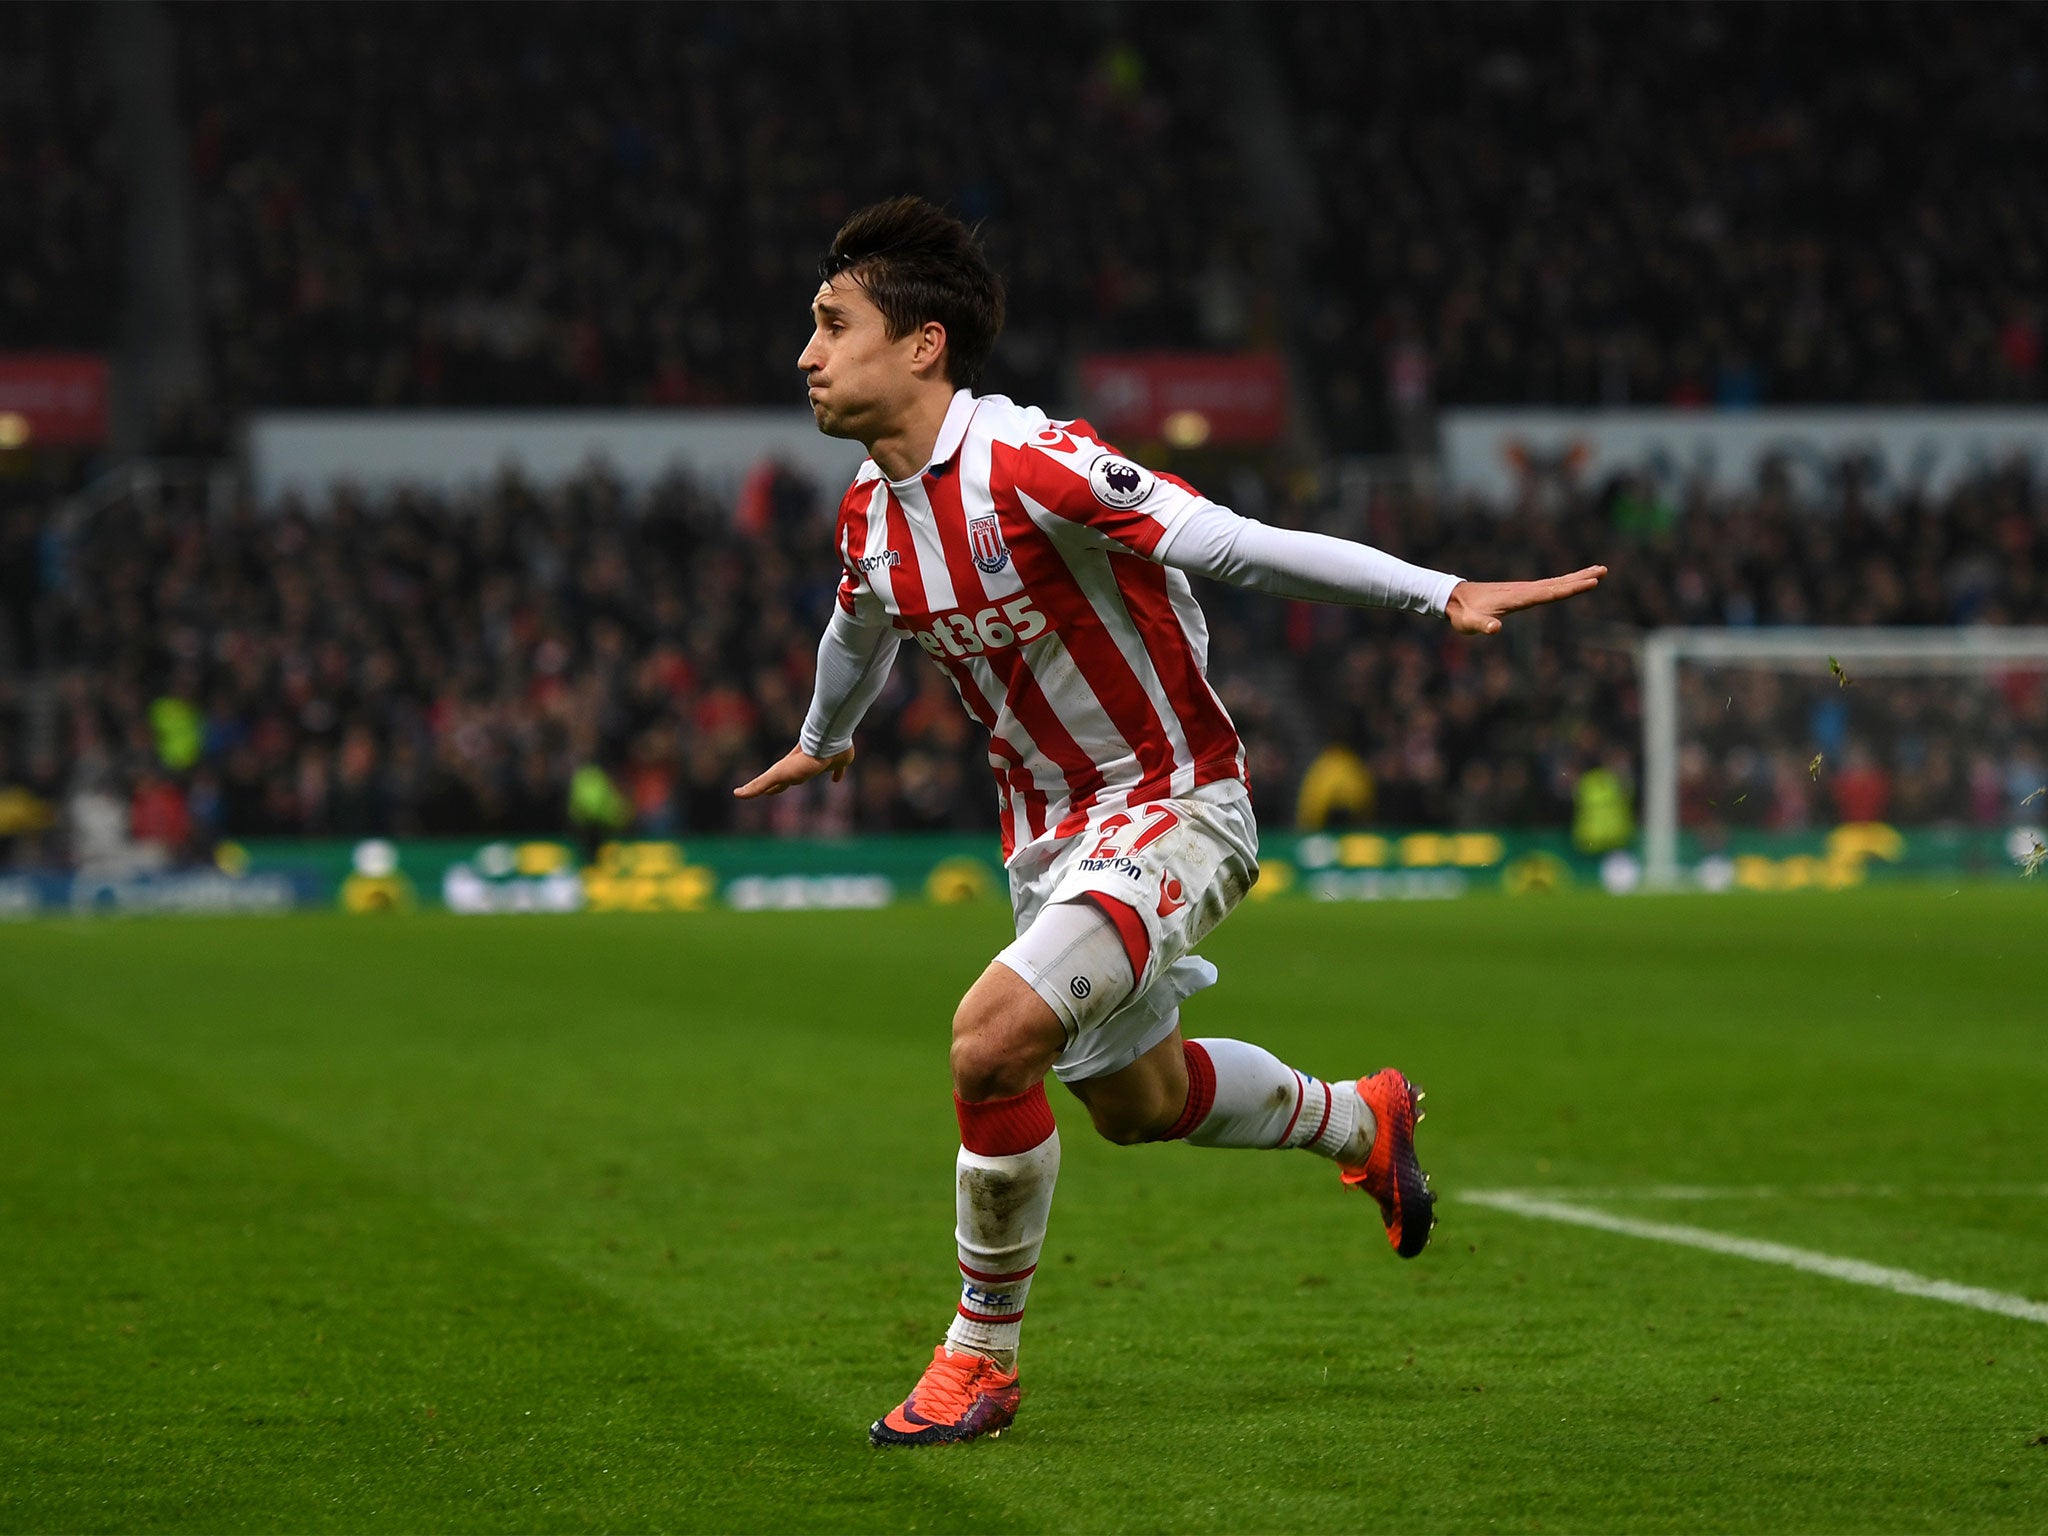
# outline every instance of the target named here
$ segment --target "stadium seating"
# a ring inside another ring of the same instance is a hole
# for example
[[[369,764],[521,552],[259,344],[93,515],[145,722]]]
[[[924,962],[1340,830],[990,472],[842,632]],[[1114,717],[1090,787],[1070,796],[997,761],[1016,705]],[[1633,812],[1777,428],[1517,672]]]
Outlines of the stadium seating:
[[[121,220],[110,144],[111,111],[101,70],[94,9],[82,6],[11,6],[0,9],[0,349],[87,348],[111,343],[118,311]]]
[[[1400,442],[1424,403],[1904,402],[2043,398],[2041,291],[2048,236],[2041,137],[2048,124],[2048,14],[2037,7],[1907,5],[1864,7],[1302,5],[1261,8],[1290,66],[1301,138],[1314,167],[1322,222],[1305,325],[1333,441],[1352,448]]]
[[[820,490],[780,476],[751,524],[680,479],[635,496],[596,473],[547,489],[509,480],[452,506],[414,495],[214,521],[197,495],[116,505],[65,556],[74,578],[39,614],[61,677],[61,771],[29,764],[27,717],[0,698],[0,769],[59,795],[66,783],[118,784],[125,796],[184,796],[195,850],[219,835],[570,832],[568,782],[584,763],[608,770],[642,833],[987,828],[993,823],[980,747],[939,672],[908,653],[864,736],[855,778],[743,807],[728,792],[794,741],[834,577]],[[1357,819],[1398,826],[1561,825],[1569,820],[1574,782],[1590,767],[1630,774],[1639,730],[1630,634],[1656,624],[2048,622],[2048,541],[2038,488],[2010,475],[1880,515],[1857,501],[1796,513],[1753,497],[1651,515],[1618,496],[1582,499],[1559,514],[1490,511],[1389,492],[1348,530],[1316,503],[1269,506],[1267,515],[1341,529],[1453,572],[1528,572],[1608,559],[1616,572],[1599,601],[1521,617],[1502,641],[1468,642],[1413,617],[1307,606],[1206,585],[1217,685],[1246,733],[1261,803],[1283,820],[1313,756],[1339,742],[1368,766],[1372,802]],[[1955,707],[1936,686],[1912,704],[1918,722],[1862,768],[1897,775],[1915,817],[1964,823],[1998,817],[2021,773],[1952,753],[1927,767],[1923,743]],[[1710,809],[1719,762],[1691,770],[1690,819],[1794,825],[1831,818],[1841,785],[1783,772],[1804,739],[1798,726],[1745,772],[1782,790],[1739,813]],[[2011,701],[2019,733],[1971,736],[1981,753],[2024,754],[2024,732],[2048,724],[2048,695],[2035,677]],[[189,707],[196,746],[187,761],[168,747]]]
[[[1221,13],[1164,7],[652,6],[173,7],[215,391],[183,452],[250,407],[756,403],[791,400],[818,242],[861,199],[915,186],[980,219],[1011,284],[1011,322],[989,384],[1059,404],[1077,354],[1099,347],[1289,343],[1327,442],[1337,450],[1424,449],[1444,403],[2039,401],[2048,198],[2038,144],[2048,112],[2048,11],[2003,5],[1858,8],[1264,6],[1246,14],[1281,68],[1279,112],[1312,178],[1319,218],[1300,287],[1282,292],[1255,200]],[[738,808],[725,791],[793,738],[830,577],[820,519],[833,490],[782,481],[754,527],[682,481],[637,497],[597,477],[545,488],[509,482],[453,506],[414,496],[214,518],[196,492],[120,500],[63,540],[41,488],[13,477],[0,487],[0,779],[45,807],[92,785],[159,817],[178,798],[193,852],[217,834],[564,831],[574,769],[603,764],[646,832],[986,827],[989,796],[973,735],[929,669],[901,667],[851,784]],[[1674,508],[1626,482],[1595,488],[1558,513],[1465,507],[1388,489],[1348,520],[1271,467],[1219,491],[1257,514],[1351,535],[1458,572],[1522,574],[1607,559],[1616,572],[1599,602],[1516,624],[1549,644],[1467,645],[1417,622],[1209,592],[1217,681],[1249,739],[1264,810],[1284,815],[1312,763],[1341,746],[1314,799],[1390,825],[1559,824],[1587,768],[1629,769],[1638,731],[1628,634],[1649,625],[2048,621],[2041,489],[2018,478],[1983,480],[1937,506],[1866,507],[1852,485],[1816,514],[1767,495]],[[121,187],[93,9],[19,6],[0,12],[0,348],[109,346],[120,313]],[[1861,806],[1878,772],[1926,819],[1986,817],[2021,777],[1995,732],[1952,762],[1859,762]],[[1785,789],[1743,813],[1787,822],[1845,811],[1786,760],[1744,769]],[[1688,768],[1687,816],[1729,815],[1726,763]],[[55,834],[0,819],[0,862],[53,856]],[[165,743],[193,730],[197,755],[167,761]],[[888,69],[916,56],[914,91]]]
[[[248,404],[768,401],[787,398],[813,248],[857,200],[913,185],[982,218],[1013,282],[1013,328],[995,367],[1005,387],[1056,396],[1075,353],[1102,345],[1231,344],[1273,332],[1275,307],[1244,161],[1225,125],[1225,61],[1212,23],[1155,12],[977,10],[972,23],[913,7],[353,8],[318,4],[264,9],[191,5],[177,12],[204,219],[212,332],[229,399]],[[2028,7],[1906,5],[1862,11],[1272,5],[1259,12],[1287,81],[1286,109],[1314,174],[1322,227],[1296,323],[1334,446],[1384,448],[1413,440],[1433,403],[2033,399],[2044,390],[2038,293],[2048,234],[2039,155],[2048,22]],[[915,38],[922,88],[878,111],[847,85]]]
[[[1095,11],[871,5],[401,7],[313,4],[271,8],[196,5],[177,9],[210,283],[206,301],[222,385],[237,405],[793,402],[817,259],[839,219],[861,202],[915,188],[983,220],[1010,283],[1012,320],[998,364],[1006,382],[1030,395],[1051,392],[1073,352],[1090,346],[1239,341],[1245,321],[1227,298],[1249,228],[1214,109],[1216,60],[1205,31],[1138,7],[1114,33]]]

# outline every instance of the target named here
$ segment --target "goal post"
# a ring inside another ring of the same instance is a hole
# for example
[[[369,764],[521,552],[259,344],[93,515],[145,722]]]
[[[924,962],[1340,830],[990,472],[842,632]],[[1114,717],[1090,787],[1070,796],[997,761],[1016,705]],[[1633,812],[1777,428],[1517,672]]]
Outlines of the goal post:
[[[1880,627],[1838,628],[1798,627],[1743,629],[1669,628],[1648,633],[1639,646],[1643,767],[1643,851],[1645,884],[1652,889],[1672,889],[1680,884],[1681,758],[1688,722],[1682,672],[1688,666],[1740,668],[1804,677],[1809,688],[1904,678],[1945,679],[1992,679],[2011,671],[2048,672],[2048,628],[1978,626],[1952,629]]]

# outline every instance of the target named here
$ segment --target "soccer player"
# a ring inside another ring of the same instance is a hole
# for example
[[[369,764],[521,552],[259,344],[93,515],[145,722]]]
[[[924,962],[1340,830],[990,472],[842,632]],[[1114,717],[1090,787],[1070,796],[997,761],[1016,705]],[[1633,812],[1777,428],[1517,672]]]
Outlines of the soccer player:
[[[969,713],[987,730],[1017,934],[966,993],[952,1021],[951,1074],[961,1139],[956,1184],[959,1297],[954,1318],[910,1396],[870,1427],[874,1445],[934,1445],[1000,1433],[1021,1400],[1016,1362],[1021,1324],[1047,1225],[1061,1151],[1043,1080],[1050,1070],[1083,1102],[1098,1132],[1116,1144],[1182,1139],[1206,1148],[1298,1148],[1335,1164],[1342,1184],[1373,1196],[1395,1252],[1413,1258],[1429,1240],[1434,1202],[1413,1145],[1419,1092],[1393,1067],[1353,1080],[1320,1080],[1244,1040],[1182,1039],[1179,1006],[1218,975],[1194,950],[1257,879],[1257,838],[1240,739],[1205,675],[1207,632],[1188,574],[1296,598],[1442,615],[1463,634],[1495,634],[1506,613],[1593,590],[1604,566],[1544,581],[1480,583],[1417,567],[1360,544],[1251,521],[1120,455],[1083,422],[973,391],[1004,322],[1003,287],[968,228],[925,201],[906,197],[858,210],[837,233],[812,304],[815,329],[799,360],[819,429],[869,449],[837,516],[840,589],[818,656],[815,692],[796,748],[735,793],[744,798],[777,793],[853,763],[853,735],[907,635],[949,675]]]

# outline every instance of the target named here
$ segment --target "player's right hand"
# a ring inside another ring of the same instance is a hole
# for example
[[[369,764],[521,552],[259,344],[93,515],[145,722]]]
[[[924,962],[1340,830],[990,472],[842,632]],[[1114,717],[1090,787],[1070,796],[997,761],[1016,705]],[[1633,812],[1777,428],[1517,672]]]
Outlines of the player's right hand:
[[[1538,581],[1490,582],[1460,581],[1448,598],[1446,617],[1458,632],[1477,636],[1499,633],[1505,615],[1522,609],[1562,601],[1593,590],[1609,572],[1604,565],[1587,567],[1563,576]]]
[[[849,746],[846,750],[827,759],[816,758],[798,748],[792,750],[765,772],[733,791],[735,797],[745,799],[777,794],[829,771],[836,783],[843,778],[847,768],[855,759],[855,749]]]

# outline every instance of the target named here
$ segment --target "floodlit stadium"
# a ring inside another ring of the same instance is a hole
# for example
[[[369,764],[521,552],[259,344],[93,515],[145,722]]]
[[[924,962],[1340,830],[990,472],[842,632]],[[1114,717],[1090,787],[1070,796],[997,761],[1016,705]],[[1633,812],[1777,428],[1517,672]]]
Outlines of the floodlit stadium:
[[[2040,1530],[2048,1503],[2048,1011],[2041,984],[2048,822],[2048,12],[2029,5],[727,4],[28,4],[0,9],[0,1272],[0,1530]]]

